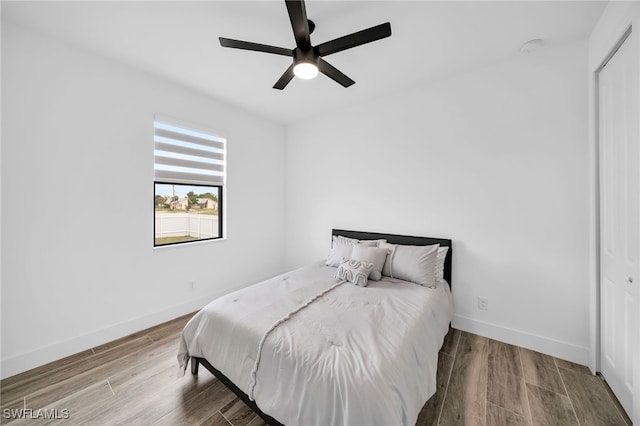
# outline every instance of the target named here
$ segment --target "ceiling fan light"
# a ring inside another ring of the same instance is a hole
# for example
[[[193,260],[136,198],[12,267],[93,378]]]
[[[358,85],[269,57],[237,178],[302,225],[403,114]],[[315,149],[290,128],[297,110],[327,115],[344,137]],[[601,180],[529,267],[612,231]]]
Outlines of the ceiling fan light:
[[[318,69],[316,65],[312,63],[306,62],[301,62],[296,64],[293,71],[295,75],[299,78],[307,80],[315,78],[318,74]]]

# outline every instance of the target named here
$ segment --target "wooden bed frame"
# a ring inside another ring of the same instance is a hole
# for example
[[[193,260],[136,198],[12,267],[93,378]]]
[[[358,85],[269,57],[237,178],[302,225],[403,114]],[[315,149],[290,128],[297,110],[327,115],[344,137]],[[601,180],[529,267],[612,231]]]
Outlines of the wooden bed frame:
[[[344,230],[332,229],[332,236],[337,235],[361,240],[386,239],[388,243],[394,244],[411,245],[417,245],[421,246],[437,244],[444,246],[449,247],[445,261],[444,268],[444,277],[451,288],[452,284],[451,278],[452,268],[452,256],[453,254],[452,241],[448,239],[408,236],[367,232]],[[191,371],[193,375],[198,375],[199,365],[202,365],[223,383],[258,415],[267,423],[272,426],[284,426],[280,422],[260,410],[254,401],[251,401],[247,395],[222,373],[213,366],[204,358],[191,357]]]

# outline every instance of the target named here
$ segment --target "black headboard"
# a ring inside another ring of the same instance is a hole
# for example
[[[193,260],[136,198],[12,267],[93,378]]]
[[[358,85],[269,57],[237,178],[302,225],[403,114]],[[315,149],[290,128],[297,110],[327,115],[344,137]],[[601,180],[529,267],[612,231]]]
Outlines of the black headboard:
[[[423,246],[428,245],[439,244],[443,246],[449,247],[444,265],[444,278],[451,288],[452,284],[451,276],[452,272],[452,257],[453,253],[452,244],[452,240],[448,239],[410,236],[377,233],[345,230],[332,229],[332,236],[337,235],[362,240],[385,239],[391,244],[414,245]]]

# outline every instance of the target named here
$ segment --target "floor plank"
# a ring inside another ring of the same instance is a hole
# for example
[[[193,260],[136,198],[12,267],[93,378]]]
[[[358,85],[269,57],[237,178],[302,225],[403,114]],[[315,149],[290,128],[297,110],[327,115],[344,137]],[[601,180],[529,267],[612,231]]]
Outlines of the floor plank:
[[[268,425],[261,417],[257,416],[247,425],[250,426],[268,426]]]
[[[114,411],[129,412],[137,408],[144,399],[151,398],[160,390],[183,378],[176,367],[175,359],[171,359],[172,353],[166,353],[164,360],[153,363],[148,366],[133,366],[109,378],[111,386],[115,394],[107,404],[96,401],[88,404],[73,412],[73,419],[83,423],[89,423],[95,419],[107,419],[114,416]]]
[[[209,420],[204,423],[202,423],[203,425],[212,426],[230,426],[231,424],[218,410]],[[258,423],[255,423],[251,422],[249,426],[267,426],[266,422],[262,424]],[[261,420],[259,417],[258,418]]]
[[[65,398],[56,401],[44,408],[49,410],[62,409],[68,410],[69,416],[71,416],[82,408],[88,404],[98,401],[104,403],[110,399],[113,395],[110,385],[107,381],[102,381],[81,390]],[[59,424],[60,422],[56,420],[52,420],[39,423],[44,425],[55,424]],[[30,402],[29,406],[34,406]]]
[[[588,367],[568,361],[557,358],[554,358],[555,361],[558,367],[561,367],[579,372],[586,374],[591,375],[591,372]]]
[[[94,366],[91,370],[85,371],[72,377],[50,385],[46,386],[41,389],[26,395],[27,401],[35,406],[45,406],[79,391],[83,388],[107,380],[109,376],[125,369],[137,366],[144,362],[155,354],[155,350],[168,355],[168,349],[162,346],[148,345],[146,343],[142,346],[147,350],[143,350],[132,345],[133,347],[126,344],[111,351],[117,351],[117,356],[116,354],[103,364]],[[147,338],[142,338],[135,341],[151,342]]]
[[[464,332],[460,336],[455,359],[440,418],[440,423],[444,425],[485,425],[486,415],[485,411],[486,403],[487,375],[487,353],[488,339],[483,337]]]
[[[157,381],[169,380],[173,380],[182,375],[176,363],[176,359],[170,356],[174,355],[177,351],[170,347],[163,351],[159,351],[153,356],[149,356],[146,363],[142,365],[131,365],[118,371],[113,372],[108,378],[115,393],[119,394],[134,389],[136,385],[142,385],[147,387],[157,385]],[[136,389],[135,392],[143,392],[145,389]],[[153,379],[157,380],[155,381],[149,381]]]
[[[528,416],[519,415],[489,402],[487,404],[487,417],[486,424],[495,426],[499,425],[512,426],[529,426]]]
[[[35,374],[31,372],[24,373],[24,381],[11,386],[3,397],[3,401],[21,400],[26,396],[29,400],[38,399],[38,404],[47,405],[55,400],[69,395],[77,391],[79,387],[91,385],[107,378],[101,373],[124,358],[150,347],[153,343],[147,337],[141,337],[125,343],[108,351],[72,362],[66,367],[60,367],[50,371],[46,371]]]
[[[564,426],[579,425],[569,397],[528,383],[527,385],[527,392],[531,411],[533,426]]]
[[[560,373],[565,384],[569,395],[573,404],[576,414],[581,425],[593,425],[626,426],[624,419],[617,410],[607,391],[603,382],[598,377],[563,368],[559,368]]]
[[[222,408],[221,407],[220,412],[229,422],[235,426],[246,426],[257,416],[250,407],[249,407],[242,401],[236,397]]]
[[[489,340],[488,351],[488,368],[491,370],[513,376],[519,377],[523,377],[522,365],[518,349],[516,346],[496,341],[497,340]]]
[[[196,395],[180,404],[166,415],[153,423],[156,424],[169,426],[183,424],[189,425],[198,424],[207,424],[211,421],[221,421],[214,414],[221,414],[226,421],[223,408],[236,399],[235,395],[216,379],[215,383],[199,392]],[[245,406],[249,412],[244,414],[250,418],[255,415],[251,409]]]
[[[215,399],[219,396],[227,396],[228,389],[211,374],[202,374],[196,377],[189,375],[182,378],[178,378],[162,388],[156,390],[136,405],[125,411],[113,413],[113,424],[124,425],[137,424],[146,425],[153,424],[177,408],[186,404],[200,393],[205,392],[211,396],[210,402],[217,406],[222,402]],[[211,413],[218,411],[212,407]]]
[[[76,424],[89,424],[93,422],[97,419],[109,423],[111,419],[116,419],[124,413],[129,413],[137,409],[147,399],[153,398],[156,393],[161,389],[180,379],[176,373],[175,365],[160,371],[156,370],[153,374],[146,377],[141,375],[138,380],[131,381],[127,387],[115,391],[115,395],[106,403],[95,401],[73,412],[72,418]]]
[[[522,377],[513,376],[491,367],[488,371],[487,386],[487,401],[491,403],[521,416],[525,418],[529,418],[529,406],[527,398],[526,384]]]
[[[526,419],[530,417],[526,391],[526,387],[522,369],[521,362],[517,347],[489,339],[488,351],[487,401],[491,403]]]
[[[561,394],[566,394],[562,381],[559,375],[557,367],[553,357],[523,348],[519,348],[519,351],[522,363],[523,372],[526,382],[552,391]]]

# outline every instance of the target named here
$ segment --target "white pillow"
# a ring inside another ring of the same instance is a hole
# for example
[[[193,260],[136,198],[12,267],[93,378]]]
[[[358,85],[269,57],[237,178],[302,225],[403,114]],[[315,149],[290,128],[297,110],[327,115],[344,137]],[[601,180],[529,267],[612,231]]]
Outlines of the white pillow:
[[[383,268],[382,273],[384,275],[416,283],[423,286],[430,287],[435,287],[435,270],[436,256],[439,244],[427,246],[399,245],[384,243],[379,245],[390,250]]]
[[[354,242],[355,243],[366,243],[365,245],[367,246],[378,247],[380,243],[384,242],[385,244],[387,241],[386,239],[364,240],[360,240],[346,237],[339,235],[338,234],[337,238],[341,240]],[[375,245],[372,244],[375,243]]]
[[[355,260],[351,259],[343,258],[335,274],[335,278],[348,281],[362,287],[366,287],[368,283],[368,278],[374,266],[370,263]]]
[[[367,262],[373,264],[373,269],[369,277],[372,280],[377,281],[381,279],[382,271],[389,250],[387,248],[375,247],[367,247],[361,244],[357,244],[353,246],[352,259]]]
[[[374,247],[378,245],[378,241],[376,240],[359,242],[358,240],[339,236],[332,236],[332,247],[330,253],[325,261],[325,265],[334,267],[338,267],[341,263],[343,257],[349,259],[352,257],[352,251],[355,244],[361,244],[370,247]]]
[[[348,242],[357,243],[359,240],[347,237],[341,236],[342,235],[332,236],[332,240],[335,241],[336,239],[341,240],[344,242]]]
[[[436,261],[434,270],[435,280],[444,280],[444,265],[446,257],[449,247],[439,247],[436,256]]]

